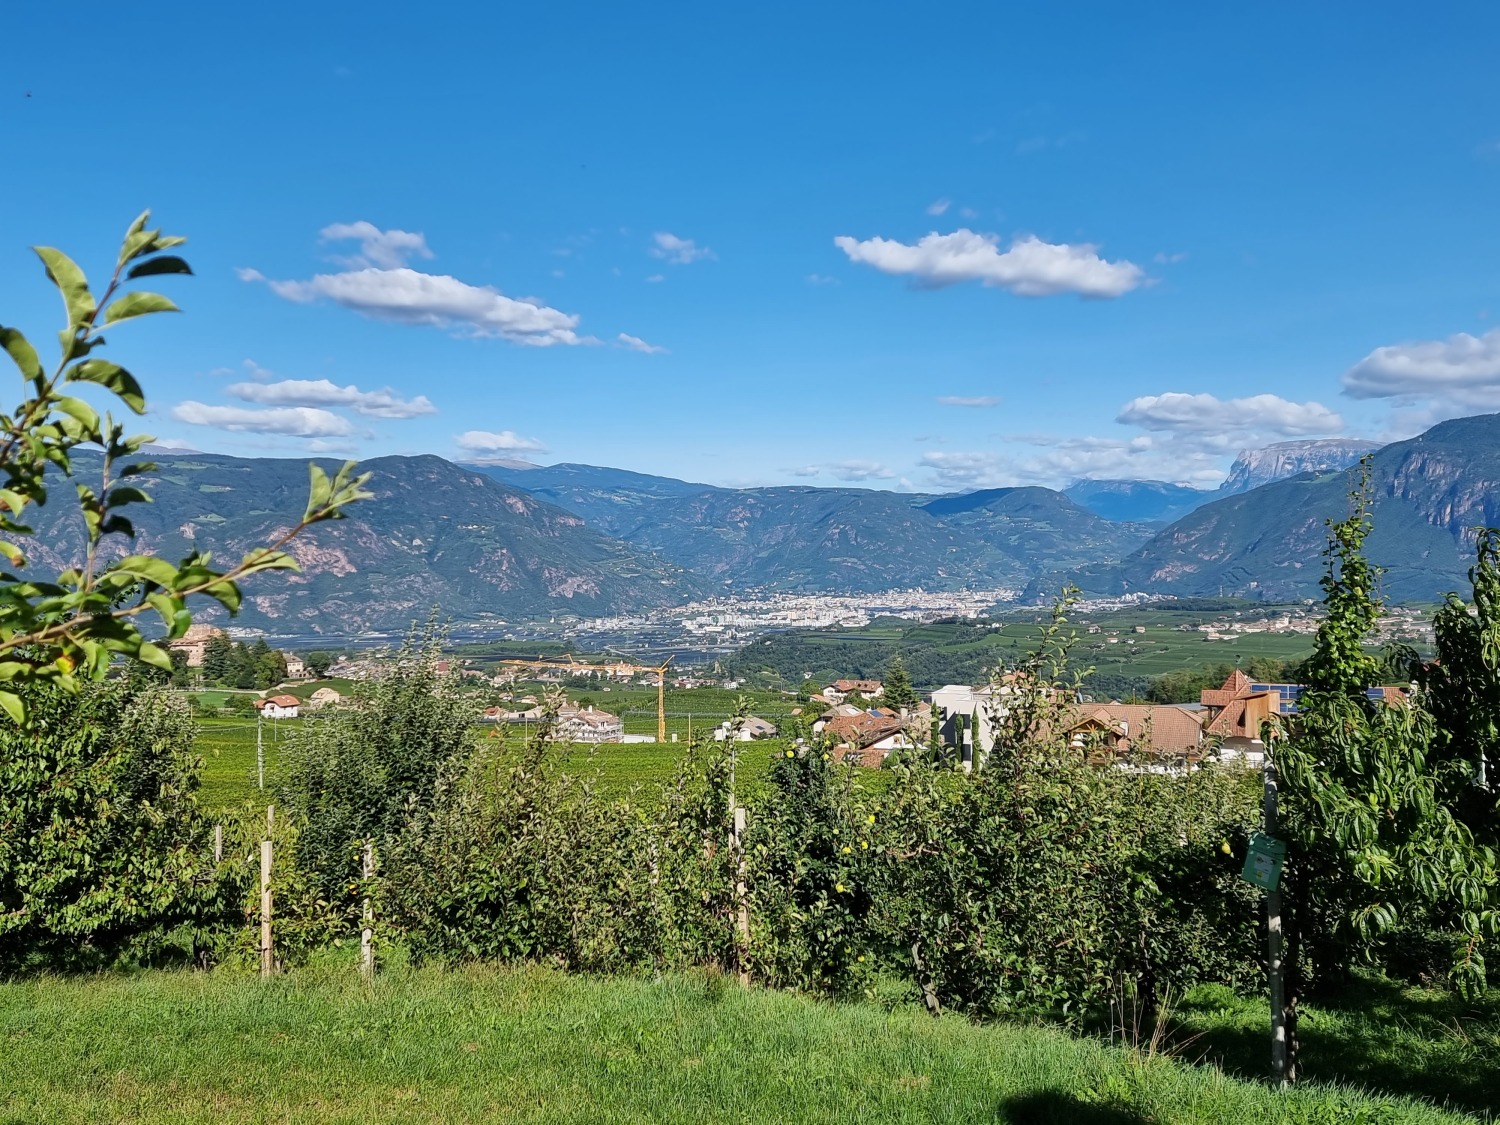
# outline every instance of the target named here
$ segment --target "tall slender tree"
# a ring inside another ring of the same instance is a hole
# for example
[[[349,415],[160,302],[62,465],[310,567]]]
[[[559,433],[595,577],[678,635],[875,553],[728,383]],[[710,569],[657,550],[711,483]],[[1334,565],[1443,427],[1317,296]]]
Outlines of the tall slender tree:
[[[1283,883],[1288,1081],[1297,1078],[1297,1011],[1305,994],[1335,987],[1407,913],[1436,904],[1457,908],[1474,941],[1455,967],[1460,985],[1482,985],[1485,967],[1477,951],[1480,930],[1495,923],[1485,904],[1494,880],[1495,854],[1477,845],[1469,828],[1455,815],[1431,752],[1437,732],[1422,696],[1388,698],[1372,689],[1379,665],[1365,645],[1380,614],[1379,573],[1363,552],[1372,525],[1368,459],[1361,467],[1347,518],[1331,523],[1323,588],[1326,613],[1306,668],[1307,686],[1295,718],[1271,723],[1265,735],[1281,782],[1281,830],[1288,848]]]

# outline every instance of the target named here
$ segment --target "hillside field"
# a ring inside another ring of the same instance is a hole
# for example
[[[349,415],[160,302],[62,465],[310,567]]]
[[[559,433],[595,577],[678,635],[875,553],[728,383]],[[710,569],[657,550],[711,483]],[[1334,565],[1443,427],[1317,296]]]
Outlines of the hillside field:
[[[1100,1125],[1203,1123],[1314,1125],[1440,1125],[1475,1119],[1393,1095],[1372,1095],[1312,1081],[1286,1093],[1205,1066],[1129,1051],[1042,1025],[974,1025],[952,1015],[936,1021],[905,1001],[835,1005],[768,990],[742,990],[722,977],[700,974],[645,980],[570,976],[543,969],[393,969],[364,986],[349,964],[329,964],[265,981],[231,970],[33,978],[0,986],[0,1124],[80,1125],[104,1121],[170,1125],[492,1122],[695,1125],[701,1122],[840,1125],[926,1122]],[[1388,1062],[1377,1071],[1386,1090],[1400,1080],[1401,1069]],[[1312,1022],[1308,1049],[1318,1049],[1321,1024]],[[1365,1041],[1367,1055],[1378,1058],[1378,1042]]]
[[[947,621],[924,625],[885,618],[859,629],[795,630],[760,640],[741,651],[731,661],[732,671],[757,683],[801,683],[808,672],[818,683],[841,677],[882,677],[893,656],[900,654],[918,689],[929,691],[948,683],[981,683],[996,664],[1012,665],[1033,649],[1043,628],[1041,611],[993,621]],[[1075,670],[1135,678],[1143,682],[1166,673],[1223,663],[1242,664],[1257,658],[1300,660],[1311,654],[1314,639],[1308,634],[1250,633],[1226,641],[1207,639],[1195,626],[1226,615],[1196,611],[1156,609],[1080,615],[1066,627],[1077,634],[1071,657]],[[1086,632],[1090,623],[1100,627],[1098,635]]]

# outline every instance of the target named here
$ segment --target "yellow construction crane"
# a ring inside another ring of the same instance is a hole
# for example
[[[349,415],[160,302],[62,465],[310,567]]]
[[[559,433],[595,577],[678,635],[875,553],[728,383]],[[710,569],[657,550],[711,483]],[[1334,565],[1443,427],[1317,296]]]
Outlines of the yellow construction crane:
[[[658,675],[658,744],[666,742],[665,687],[667,670],[674,656],[668,656],[665,662],[659,668],[653,669]]]

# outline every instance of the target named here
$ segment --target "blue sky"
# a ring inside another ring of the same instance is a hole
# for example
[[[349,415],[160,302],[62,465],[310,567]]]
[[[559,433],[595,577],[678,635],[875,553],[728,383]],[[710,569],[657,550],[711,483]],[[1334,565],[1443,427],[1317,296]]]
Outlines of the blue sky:
[[[1500,409],[1500,91],[1492,64],[1500,13],[1493,5],[804,5],[210,5],[163,2],[152,6],[27,4],[9,14],[0,113],[9,164],[0,213],[0,320],[51,341],[59,308],[27,246],[55,244],[102,274],[126,223],[146,205],[169,232],[187,234],[196,277],[163,285],[186,311],[120,329],[110,345],[148,388],[152,433],[195,448],[249,455],[429,453],[590,462],[723,484],[820,483],[929,490],[1123,476],[1215,483],[1238,447],[1310,436],[1406,437],[1441,417]]]

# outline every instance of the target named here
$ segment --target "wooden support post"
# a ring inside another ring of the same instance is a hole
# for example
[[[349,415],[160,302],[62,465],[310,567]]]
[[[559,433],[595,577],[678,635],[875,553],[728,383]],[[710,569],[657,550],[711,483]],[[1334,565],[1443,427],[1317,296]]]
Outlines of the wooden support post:
[[[743,806],[735,806],[733,816],[733,843],[736,867],[735,895],[737,910],[736,933],[737,958],[740,983],[746,987],[749,983],[749,969],[748,964],[750,937],[748,903],[746,879],[746,863],[744,841],[746,825],[746,812]]]
[[[1286,1085],[1294,1077],[1288,1073],[1288,1049],[1285,992],[1281,894],[1278,886],[1266,893],[1268,957],[1268,978],[1271,1013],[1271,1046],[1273,1079],[1279,1084]],[[1263,830],[1267,836],[1274,838],[1278,828],[1278,781],[1272,754],[1272,741],[1268,738],[1265,742],[1263,773]]]
[[[273,844],[270,838],[274,822],[274,806],[267,806],[267,837],[261,842],[260,855],[260,969],[262,977],[269,977],[274,972],[274,958],[272,932],[272,913],[273,909],[271,883],[273,859]]]
[[[265,784],[264,752],[262,730],[262,716],[258,712],[256,725],[257,737],[256,749],[258,790],[263,792]]]
[[[222,862],[223,854],[223,825],[216,825],[214,831],[214,861],[216,865]]]
[[[362,974],[367,980],[373,978],[375,968],[373,946],[373,910],[369,886],[374,874],[373,844],[368,841],[364,844],[362,872],[365,883],[362,907],[362,919],[360,965]]]

